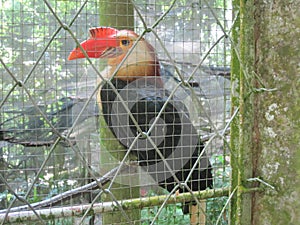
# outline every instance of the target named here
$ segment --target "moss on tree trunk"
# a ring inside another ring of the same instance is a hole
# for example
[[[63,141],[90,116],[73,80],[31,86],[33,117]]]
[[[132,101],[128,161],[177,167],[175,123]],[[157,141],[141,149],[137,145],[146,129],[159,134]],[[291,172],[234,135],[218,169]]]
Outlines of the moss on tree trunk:
[[[100,25],[105,26],[113,27],[117,29],[126,29],[133,30],[134,28],[134,11],[133,6],[130,0],[113,0],[115,1],[107,0],[101,0],[100,2],[99,0],[100,8]]]
[[[239,108],[239,113],[233,121],[231,125],[231,147],[232,151],[231,164],[233,173],[232,174],[232,192],[235,191],[235,195],[231,202],[230,214],[232,224],[250,224],[251,218],[251,193],[244,193],[245,188],[250,188],[253,186],[246,180],[252,177],[252,127],[254,117],[252,107],[253,102],[252,89],[253,76],[248,72],[253,70],[253,55],[249,54],[253,48],[253,28],[252,24],[253,8],[252,1],[234,1],[235,12],[239,12],[239,17],[233,29],[233,38],[234,42],[232,46],[232,90],[234,94],[232,97],[232,112]]]
[[[233,33],[235,45],[238,47],[240,59],[234,54],[232,62],[233,82],[238,83],[233,90],[238,93],[239,101],[233,96],[233,106],[240,106],[240,117],[232,124],[232,133],[233,167],[238,169],[233,175],[233,188],[238,184],[237,194],[233,201],[231,214],[232,224],[283,224],[298,224],[300,220],[300,181],[299,177],[300,169],[300,90],[300,70],[299,65],[300,53],[300,2],[283,0],[275,1],[250,0],[252,1],[234,1],[235,7],[240,7],[240,18]],[[240,186],[265,186],[265,191],[252,194],[250,204],[246,207],[244,203],[249,202],[249,195],[245,197],[245,194],[239,193]],[[247,182],[247,178],[259,177],[267,183],[273,186],[274,190],[263,184]],[[251,165],[246,163],[251,158]]]
[[[257,164],[254,172],[259,175],[267,182],[275,187],[276,191],[267,191],[261,194],[257,193],[254,197],[253,202],[253,224],[298,224],[300,220],[300,194],[299,190],[300,184],[299,172],[300,166],[299,160],[300,140],[300,70],[299,66],[300,58],[300,1],[272,0],[274,1],[257,1],[255,15],[255,71],[262,81],[266,88],[276,88],[276,91],[259,93],[255,95],[256,106],[254,110],[257,122],[257,138],[260,144],[257,150]]]

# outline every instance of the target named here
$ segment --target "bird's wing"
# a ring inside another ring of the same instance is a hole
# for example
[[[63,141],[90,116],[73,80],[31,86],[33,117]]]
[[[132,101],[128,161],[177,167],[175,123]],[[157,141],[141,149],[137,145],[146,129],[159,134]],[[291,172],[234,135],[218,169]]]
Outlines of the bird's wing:
[[[107,82],[101,89],[101,98],[104,117],[108,125],[120,143],[137,155],[140,164],[147,171],[154,174],[156,181],[161,184],[168,180],[176,181],[175,174],[182,183],[201,153],[203,146],[199,144],[199,137],[196,130],[190,120],[186,108],[175,98],[170,98],[169,94],[164,90],[155,86],[155,80],[150,81],[145,78],[137,81],[128,83],[114,78],[112,82],[119,94],[118,96]],[[210,166],[206,156],[203,152],[204,159],[200,159],[200,166],[196,167],[197,174],[205,170]],[[183,170],[187,173],[183,176]]]

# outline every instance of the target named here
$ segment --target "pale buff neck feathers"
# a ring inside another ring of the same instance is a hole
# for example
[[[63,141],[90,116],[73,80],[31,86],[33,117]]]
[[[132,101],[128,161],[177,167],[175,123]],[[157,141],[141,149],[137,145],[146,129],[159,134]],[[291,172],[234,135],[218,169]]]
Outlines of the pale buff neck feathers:
[[[117,72],[116,71],[118,66],[121,62],[129,49],[124,49],[124,53],[113,58],[109,58],[107,61],[107,66],[101,73],[104,79],[110,79],[114,74],[114,78],[125,80],[131,82],[140,77],[151,76],[160,77],[159,64],[154,48],[143,39],[142,38],[124,62]],[[97,97],[97,101],[100,109],[102,109],[101,99],[100,95],[101,89],[100,87]],[[103,82],[99,77],[98,82]],[[162,81],[157,85],[162,86]]]

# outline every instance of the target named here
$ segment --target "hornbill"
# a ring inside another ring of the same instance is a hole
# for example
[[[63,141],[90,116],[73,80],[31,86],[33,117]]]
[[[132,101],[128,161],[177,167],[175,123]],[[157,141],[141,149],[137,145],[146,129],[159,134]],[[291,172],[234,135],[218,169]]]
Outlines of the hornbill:
[[[140,166],[151,175],[158,184],[170,192],[176,187],[179,192],[197,191],[212,187],[212,169],[207,154],[202,151],[204,146],[189,118],[188,111],[181,101],[166,90],[160,75],[159,61],[154,49],[145,39],[138,36],[135,32],[128,30],[119,30],[108,27],[90,28],[90,38],[80,44],[85,53],[78,47],[74,48],[67,59],[71,60],[85,58],[85,54],[90,58],[107,59],[107,66],[101,73],[104,79],[98,94],[99,107],[109,128],[121,144],[127,149],[131,149],[131,153],[136,155]],[[185,204],[182,212],[187,213],[195,203]]]

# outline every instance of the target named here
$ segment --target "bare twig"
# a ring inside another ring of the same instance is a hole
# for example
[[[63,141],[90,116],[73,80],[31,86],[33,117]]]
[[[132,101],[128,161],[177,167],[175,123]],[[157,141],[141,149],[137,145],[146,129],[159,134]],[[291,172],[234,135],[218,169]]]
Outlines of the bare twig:
[[[28,205],[18,206],[20,207],[15,207],[10,209],[10,212],[17,212],[21,211],[28,210],[31,208],[37,209],[45,207],[54,206],[61,202],[71,198],[77,197],[83,193],[99,188],[99,182],[102,186],[108,183],[114,176],[119,169],[122,172],[126,172],[129,168],[130,167],[125,165],[121,166],[121,165],[114,168],[101,177],[97,180],[85,185],[65,192],[57,195],[49,199]],[[3,210],[0,210],[0,214],[2,213],[6,213],[7,209]]]

